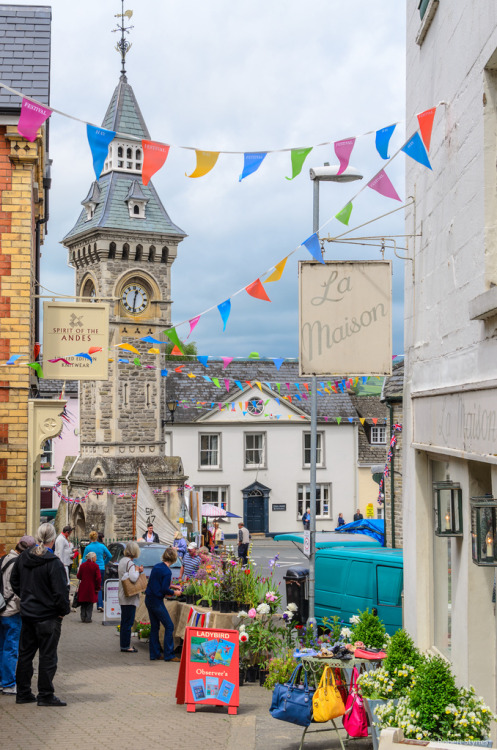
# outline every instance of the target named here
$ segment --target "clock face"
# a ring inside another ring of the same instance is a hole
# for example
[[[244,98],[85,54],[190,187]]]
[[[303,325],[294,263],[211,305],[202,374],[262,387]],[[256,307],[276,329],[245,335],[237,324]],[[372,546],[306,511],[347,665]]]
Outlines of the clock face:
[[[143,312],[147,306],[149,301],[146,289],[140,283],[132,283],[125,286],[122,293],[122,304],[126,311],[132,314],[138,314]]]

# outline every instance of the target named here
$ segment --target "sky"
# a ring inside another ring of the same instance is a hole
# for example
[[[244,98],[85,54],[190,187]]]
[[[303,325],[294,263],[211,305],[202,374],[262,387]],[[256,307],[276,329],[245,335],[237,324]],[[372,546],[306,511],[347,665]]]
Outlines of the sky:
[[[127,75],[153,139],[172,144],[167,163],[152,180],[171,219],[187,233],[172,269],[172,322],[184,339],[190,327],[181,323],[222,302],[259,277],[312,233],[312,187],[308,168],[337,162],[332,145],[313,149],[300,175],[291,182],[284,178],[291,174],[289,153],[269,154],[257,172],[239,183],[244,157],[222,154],[213,170],[203,178],[188,179],[195,165],[194,152],[176,147],[182,145],[208,150],[262,151],[306,146],[358,136],[350,162],[366,177],[361,183],[321,183],[320,215],[323,235],[337,236],[347,228],[332,218],[385,163],[375,150],[373,131],[399,121],[389,153],[393,153],[405,142],[405,8],[399,0],[382,0],[381,4],[363,0],[270,0],[208,0],[136,0],[123,6],[133,10],[130,52],[126,61]],[[112,32],[122,7],[119,0],[87,0],[83,3],[52,0],[51,106],[87,121],[100,125],[120,75],[120,58],[114,47],[118,35]],[[272,303],[255,300],[244,293],[232,298],[232,309],[225,333],[217,309],[203,316],[192,337],[201,355],[241,357],[255,351],[263,357],[298,357],[298,261],[311,259],[302,247],[289,260],[280,282],[266,285]],[[74,289],[74,273],[67,265],[67,252],[59,242],[75,223],[94,175],[84,125],[53,113],[50,128],[50,156],[53,160],[48,235],[42,250],[42,284],[51,292],[65,294]],[[384,257],[393,261],[393,354],[403,352],[403,278],[405,261],[397,260],[389,248]],[[354,202],[350,228],[398,208],[400,204],[365,188]],[[326,259],[380,260],[378,247],[326,243]],[[403,235],[403,210],[354,232],[358,236]],[[404,155],[400,154],[386,170],[401,198],[405,200]]]

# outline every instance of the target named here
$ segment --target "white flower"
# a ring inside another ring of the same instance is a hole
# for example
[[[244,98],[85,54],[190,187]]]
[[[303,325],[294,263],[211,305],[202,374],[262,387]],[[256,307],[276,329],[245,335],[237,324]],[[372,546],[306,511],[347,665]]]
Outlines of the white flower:
[[[238,617],[247,617],[248,615],[246,611],[242,610],[238,612]]]
[[[239,627],[239,632],[245,632],[246,628],[247,627],[243,624],[242,623]]]
[[[349,638],[352,634],[352,630],[349,628],[345,627],[341,629],[340,634],[341,636],[345,638]]]
[[[360,618],[359,615],[354,615],[350,618],[349,622],[352,624],[357,624],[360,622]]]
[[[294,603],[289,603],[287,606],[287,610],[290,612],[295,612],[298,610],[298,606]]]
[[[287,616],[286,617],[287,621],[291,621],[292,620],[294,616],[293,612],[289,611],[287,611],[283,614]]]
[[[240,632],[239,635],[239,641],[243,643],[247,642],[249,639],[248,634],[244,632]]]
[[[259,614],[268,614],[270,611],[270,606],[266,603],[262,602],[264,603],[259,604],[256,610]]]

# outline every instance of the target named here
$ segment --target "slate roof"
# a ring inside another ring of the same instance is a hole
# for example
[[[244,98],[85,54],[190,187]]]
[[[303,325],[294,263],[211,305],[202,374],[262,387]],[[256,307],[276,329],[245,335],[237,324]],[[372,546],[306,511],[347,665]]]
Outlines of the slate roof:
[[[149,182],[147,186],[140,186],[145,197],[148,201],[144,218],[130,217],[126,198],[132,184],[136,179],[135,175],[122,172],[110,172],[100,177],[98,184],[101,193],[99,202],[92,219],[87,220],[87,212],[83,209],[75,225],[65,236],[63,242],[76,237],[86,231],[101,228],[113,229],[132,232],[157,233],[186,237],[186,233],[172,222],[162,204],[153,184]]]
[[[381,401],[379,396],[350,396],[351,400],[357,411],[358,416],[366,418],[368,421],[363,425],[359,423],[358,436],[358,460],[359,464],[371,465],[384,463],[386,455],[387,447],[385,444],[374,444],[370,443],[371,425],[370,423],[372,418],[378,418],[378,425],[385,425],[388,412],[387,407]]]
[[[178,400],[216,402],[239,401],[242,393],[234,381],[239,380],[243,386],[248,386],[245,381],[250,381],[255,387],[255,381],[260,381],[262,386],[269,383],[275,397],[292,395],[292,405],[286,399],[281,402],[291,409],[293,405],[310,416],[310,398],[294,399],[294,393],[308,394],[304,386],[300,384],[300,391],[295,387],[295,383],[309,383],[309,378],[299,378],[298,362],[284,362],[278,371],[273,363],[259,360],[247,360],[230,363],[225,370],[222,362],[209,361],[207,369],[197,362],[187,362],[181,374],[174,372],[175,362],[166,360],[164,367],[169,371],[166,381],[166,400],[174,399]],[[318,410],[318,422],[325,422],[324,417],[357,417],[357,413],[348,394],[326,394],[318,396],[317,402]],[[192,423],[209,412],[206,408],[198,409],[193,405],[186,408],[181,403],[176,410],[174,419],[175,423]],[[204,379],[202,375],[219,378],[220,388]],[[228,377],[230,381],[230,392],[226,390],[224,382]],[[197,377],[192,379],[185,375],[192,371]],[[280,383],[280,393],[275,385],[276,382]],[[285,386],[288,381],[290,390]]]
[[[34,98],[48,105],[50,101],[50,56],[51,34],[51,8],[47,6],[9,5],[0,5],[0,79],[11,87],[17,89],[27,96]],[[0,112],[16,112],[20,110],[22,99],[0,88]]]
[[[106,114],[102,123],[102,127],[111,130],[135,136],[141,139],[150,140],[150,135],[142,115],[132,88],[125,76],[121,76],[120,80],[114,92]]]
[[[65,383],[65,396],[74,398],[78,397],[78,387],[79,381],[74,380],[72,381],[52,380],[41,378],[38,382],[38,391],[41,398],[58,398],[60,395]]]
[[[381,396],[382,401],[401,401],[403,396],[404,374],[404,360],[402,359],[401,361],[394,363],[392,370],[392,376],[386,377],[383,386]]]

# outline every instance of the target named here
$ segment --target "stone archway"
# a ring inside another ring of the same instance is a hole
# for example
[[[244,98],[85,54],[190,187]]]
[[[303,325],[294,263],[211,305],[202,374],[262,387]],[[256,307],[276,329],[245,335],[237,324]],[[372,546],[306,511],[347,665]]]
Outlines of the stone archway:
[[[79,540],[85,537],[86,529],[86,523],[85,512],[81,504],[77,504],[74,508],[72,514],[72,522],[71,524],[74,528],[74,536]]]

